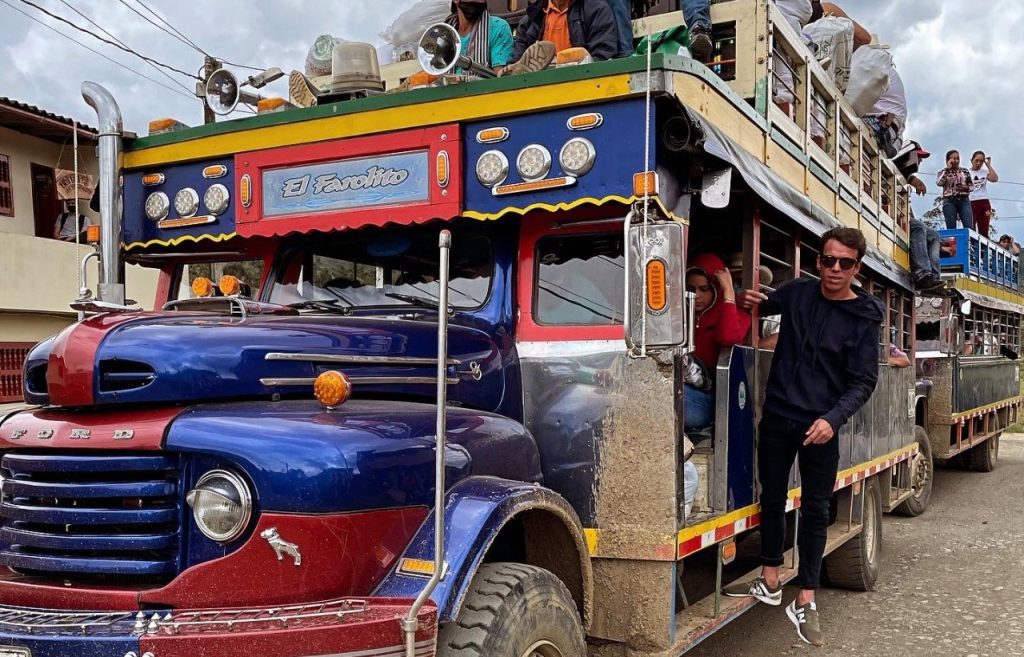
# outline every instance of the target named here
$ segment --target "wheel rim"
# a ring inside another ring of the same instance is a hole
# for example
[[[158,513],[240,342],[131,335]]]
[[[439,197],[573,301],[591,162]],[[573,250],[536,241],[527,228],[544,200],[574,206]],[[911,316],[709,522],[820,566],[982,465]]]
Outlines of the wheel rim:
[[[918,451],[913,460],[911,465],[912,473],[912,491],[915,498],[920,498],[926,489],[931,479],[931,471],[932,465],[930,461],[925,455]]]
[[[874,563],[877,551],[878,534],[876,525],[877,521],[877,516],[875,506],[875,499],[873,495],[869,495],[865,505],[864,511],[866,515],[863,519],[863,531],[866,544],[866,554],[868,563]]]
[[[545,640],[541,640],[532,645],[524,651],[521,657],[563,657],[562,653],[553,642]]]

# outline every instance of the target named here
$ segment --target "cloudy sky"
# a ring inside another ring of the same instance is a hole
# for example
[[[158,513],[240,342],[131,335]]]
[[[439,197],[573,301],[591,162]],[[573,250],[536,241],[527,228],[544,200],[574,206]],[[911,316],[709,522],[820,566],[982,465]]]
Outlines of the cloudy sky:
[[[0,0],[0,47],[7,65],[0,68],[0,93],[91,124],[96,120],[79,95],[78,82],[88,79],[107,85],[120,103],[127,128],[144,135],[149,119],[171,115],[192,125],[201,122],[200,102],[147,63],[42,14],[28,1],[98,33],[82,13],[137,52],[192,74],[203,64],[200,52],[143,19],[149,6],[204,51],[237,64],[301,69],[307,49],[317,35],[327,32],[345,39],[384,44],[380,34],[414,0],[142,0],[79,0]],[[1003,182],[989,187],[997,211],[999,232],[1011,232],[1024,243],[1024,130],[1020,116],[1024,78],[1020,71],[1024,64],[1024,3],[1019,0],[988,0],[984,3],[959,0],[845,0],[846,11],[891,46],[908,94],[910,110],[906,136],[918,139],[934,154],[923,169],[933,173],[943,166],[942,156],[947,149],[984,150],[990,154]],[[19,10],[134,70],[126,70],[23,15]],[[931,207],[933,196],[914,201],[919,215]],[[165,71],[189,90],[195,84],[181,74]],[[288,94],[284,80],[268,88],[280,95]],[[926,177],[933,192],[934,177]]]

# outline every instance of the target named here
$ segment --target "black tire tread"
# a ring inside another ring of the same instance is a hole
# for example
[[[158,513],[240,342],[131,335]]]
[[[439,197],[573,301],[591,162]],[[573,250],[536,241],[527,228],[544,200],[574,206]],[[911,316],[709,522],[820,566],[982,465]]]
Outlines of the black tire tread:
[[[994,456],[989,460],[989,450],[992,449],[999,437],[998,433],[967,451],[964,455],[965,465],[967,469],[977,472],[990,472],[994,470],[996,457]]]
[[[862,534],[858,536],[842,545],[826,558],[825,563],[828,579],[830,586],[862,591],[873,590],[875,582],[871,580],[867,567],[865,554],[863,549]],[[879,489],[877,481],[873,478],[865,482],[865,495],[872,495],[879,504],[880,509]],[[878,531],[881,531],[881,519],[878,518]]]
[[[926,510],[931,494],[931,489],[933,485],[935,477],[935,463],[932,453],[929,436],[925,430],[919,426],[915,426],[915,434],[918,443],[931,461],[931,477],[928,492],[923,498],[923,502],[913,496],[904,501],[893,510],[895,514],[907,517],[916,517],[922,514]]]
[[[504,562],[483,564],[472,581],[459,614],[455,620],[442,627],[438,637],[438,657],[485,657],[484,645],[491,629],[501,619],[505,602],[524,590],[528,582],[540,580],[553,587],[573,611],[577,627],[582,627],[572,596],[563,583],[549,571],[532,565]]]

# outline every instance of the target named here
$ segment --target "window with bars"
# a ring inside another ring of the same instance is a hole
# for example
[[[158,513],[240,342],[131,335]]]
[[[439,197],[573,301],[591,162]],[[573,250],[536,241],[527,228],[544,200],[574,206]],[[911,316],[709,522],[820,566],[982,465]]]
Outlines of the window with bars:
[[[13,216],[14,212],[13,199],[13,187],[9,155],[0,154],[0,215],[9,216]]]
[[[1006,311],[975,306],[969,316],[964,317],[964,338],[961,353],[966,356],[999,356],[1003,347],[1019,354],[1021,343],[1021,318],[1018,314]]]

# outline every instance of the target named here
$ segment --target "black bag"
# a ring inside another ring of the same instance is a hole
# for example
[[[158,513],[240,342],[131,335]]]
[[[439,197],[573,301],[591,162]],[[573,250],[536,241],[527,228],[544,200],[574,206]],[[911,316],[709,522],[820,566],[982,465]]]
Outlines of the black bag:
[[[684,383],[702,392],[710,392],[713,387],[713,381],[707,368],[696,356],[691,353],[683,354],[682,361],[683,370],[682,374]]]

